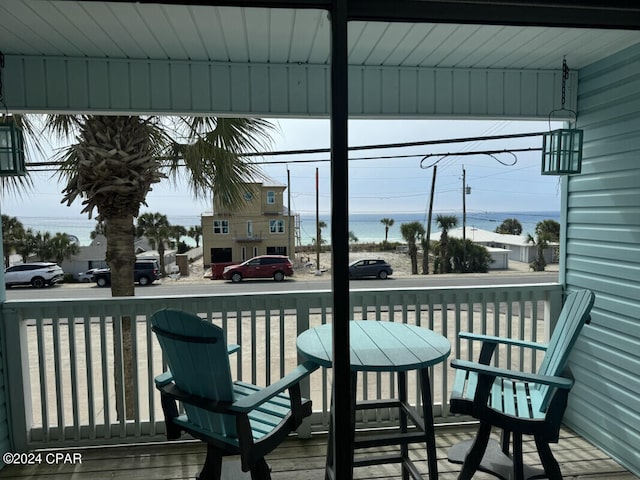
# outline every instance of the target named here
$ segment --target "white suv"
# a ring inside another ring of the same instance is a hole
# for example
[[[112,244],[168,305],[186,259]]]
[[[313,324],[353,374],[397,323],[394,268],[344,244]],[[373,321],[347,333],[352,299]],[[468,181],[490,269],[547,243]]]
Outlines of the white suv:
[[[52,285],[63,280],[64,276],[64,272],[61,267],[55,263],[47,262],[34,262],[15,265],[10,267],[5,270],[5,284],[6,288],[16,285],[31,285],[36,288],[41,288],[47,285]]]

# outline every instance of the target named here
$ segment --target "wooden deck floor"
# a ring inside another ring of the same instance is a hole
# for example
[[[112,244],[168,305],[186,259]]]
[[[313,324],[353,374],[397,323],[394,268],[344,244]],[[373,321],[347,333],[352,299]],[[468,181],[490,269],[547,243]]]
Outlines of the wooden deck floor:
[[[0,471],[0,479],[92,480],[113,479],[140,480],[173,479],[194,479],[204,459],[205,446],[198,442],[180,442],[169,444],[95,448],[73,451],[65,449],[64,453],[79,453],[83,462],[74,464],[45,465],[47,452],[43,452],[43,464],[28,466],[10,465]],[[569,430],[563,430],[560,442],[552,447],[560,464],[565,480],[630,480],[638,478],[627,471],[602,452]],[[322,480],[324,476],[324,467],[327,436],[318,435],[309,440],[292,439],[286,442],[266,459],[272,467],[272,480]],[[448,447],[462,440],[473,438],[474,430],[468,427],[455,429],[448,427],[437,431],[439,479],[456,479],[461,466],[447,461]],[[354,479],[400,479],[399,468],[396,464],[355,469]],[[411,456],[415,459],[421,472],[427,473],[424,449],[417,444],[412,450]],[[529,441],[525,446],[525,462],[533,466],[539,464],[533,442]],[[496,478],[482,473],[475,476],[478,480]]]

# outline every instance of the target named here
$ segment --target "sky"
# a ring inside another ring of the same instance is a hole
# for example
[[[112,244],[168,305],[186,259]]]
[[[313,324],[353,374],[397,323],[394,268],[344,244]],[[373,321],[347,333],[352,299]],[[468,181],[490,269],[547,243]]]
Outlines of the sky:
[[[433,174],[432,164],[438,160],[433,212],[458,212],[462,210],[462,177],[464,168],[470,193],[466,197],[466,212],[497,212],[558,211],[560,206],[559,177],[540,175],[541,155],[539,151],[496,155],[496,159],[486,155],[432,157],[422,160],[423,155],[521,148],[541,148],[542,138],[538,136],[522,139],[509,139],[425,146],[355,151],[350,153],[349,171],[350,213],[422,213],[427,210]],[[404,120],[351,120],[349,124],[349,146],[375,145],[547,131],[550,126],[547,122],[504,121]],[[318,167],[320,213],[326,215],[330,212],[330,162],[296,163],[301,160],[328,160],[329,153],[261,157],[258,162],[269,161],[288,162],[263,165],[263,170],[275,184],[287,186],[287,168],[290,172],[292,210],[303,215],[315,214],[315,172]],[[77,200],[70,206],[61,203],[63,186],[48,172],[33,172],[32,176],[35,184],[34,192],[17,198],[5,193],[0,202],[1,213],[20,218],[37,217],[87,218]],[[330,127],[328,119],[276,119],[271,121],[277,126],[271,151],[329,148],[330,144]],[[159,212],[169,216],[199,215],[211,209],[211,200],[193,200],[187,185],[175,185],[166,180],[155,185],[147,200],[148,207],[142,207],[141,212]],[[394,157],[382,159],[355,159],[376,156]],[[398,158],[402,155],[413,155],[407,158]]]

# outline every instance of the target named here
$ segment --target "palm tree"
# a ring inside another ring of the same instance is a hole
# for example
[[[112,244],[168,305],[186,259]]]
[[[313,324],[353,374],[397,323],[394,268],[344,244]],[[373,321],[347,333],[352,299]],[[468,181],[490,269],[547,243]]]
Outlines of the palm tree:
[[[187,235],[191,238],[193,238],[196,243],[196,247],[200,247],[199,246],[200,239],[202,235],[202,227],[198,225],[199,226],[194,226],[190,227],[187,233]]]
[[[384,218],[379,221],[385,226],[385,241],[384,239],[385,244],[387,243],[388,239],[388,234],[390,227],[394,225],[394,219],[388,218]]]
[[[320,271],[320,254],[323,243],[327,243],[322,239],[322,228],[326,228],[327,226],[326,222],[322,221],[318,221],[316,225],[317,235],[318,239],[314,238],[316,246],[316,267],[317,271]]]
[[[175,248],[177,249],[180,242],[181,237],[187,235],[187,230],[184,226],[180,225],[172,225],[171,227],[170,225],[169,237],[175,240]]]
[[[449,258],[455,258],[452,267],[452,271],[456,273],[488,273],[489,267],[493,260],[490,254],[485,246],[477,244],[468,239],[456,238],[451,237],[448,241],[448,248]]]
[[[63,201],[70,205],[77,199],[82,200],[82,212],[91,216],[97,211],[96,220],[105,224],[107,241],[107,262],[111,269],[111,287],[113,296],[129,296],[134,294],[133,280],[134,248],[134,221],[152,185],[167,177],[174,181],[186,180],[196,198],[209,198],[213,192],[219,205],[229,208],[242,206],[245,181],[263,176],[255,163],[248,162],[242,157],[243,153],[264,149],[268,146],[273,128],[272,124],[260,119],[200,117],[156,117],[124,116],[50,115],[45,118],[43,131],[38,132],[36,126],[41,117],[33,116],[18,117],[32,149],[44,150],[38,143],[38,138],[50,138],[51,133],[63,139],[70,139],[73,143],[62,152],[58,175],[66,184],[63,193]]]
[[[560,232],[560,224],[556,220],[550,219],[546,219],[536,224],[535,232],[537,236],[543,236],[549,242],[559,242]]]
[[[10,255],[17,247],[21,238],[25,235],[24,225],[19,221],[17,217],[13,217],[3,214],[1,215],[4,259],[5,268],[9,267]]]
[[[517,235],[521,235],[522,231],[522,226],[518,219],[512,218],[508,218],[503,221],[500,226],[495,229],[496,233],[504,234]]]
[[[152,213],[148,212],[140,215],[137,221],[136,232],[136,236],[141,237],[146,237],[153,249],[157,249],[159,257],[161,275],[165,276],[165,244],[170,239],[171,233],[171,227],[166,215],[158,213]]]
[[[535,238],[530,234],[528,234],[528,242],[536,246],[536,259],[529,266],[535,271],[544,271],[546,266],[546,261],[544,256],[544,252],[549,246],[549,242],[552,235],[546,232],[542,232]]]
[[[448,249],[448,231],[457,225],[458,219],[455,215],[443,215],[441,214],[436,216],[436,223],[442,231],[440,239],[440,252],[439,267],[440,273],[446,273],[450,271],[450,267]]]
[[[425,235],[421,239],[420,243],[423,251],[422,270],[422,275],[427,275],[429,272],[429,251],[434,249],[434,244],[438,242],[431,242],[429,238]]]
[[[34,236],[34,245],[35,247],[33,252],[38,257],[40,261],[47,261],[52,258],[51,243],[51,234],[48,232],[43,232],[37,231]]]
[[[50,257],[58,264],[62,263],[64,259],[72,257],[73,255],[77,255],[80,251],[79,247],[75,242],[71,240],[67,234],[63,233],[56,233],[50,240],[49,253]]]
[[[323,221],[318,221],[317,226],[319,241],[317,241],[317,245],[321,246],[322,244],[326,243],[326,241],[322,239],[322,230],[323,228],[327,228],[327,224]]]
[[[122,116],[53,115],[46,118],[45,133],[52,133],[64,138],[73,138],[73,143],[63,151],[61,164],[58,173],[66,185],[63,191],[63,201],[70,205],[78,198],[82,203],[82,211],[90,217],[97,211],[96,220],[105,222],[107,244],[106,259],[111,269],[111,296],[134,296],[134,221],[153,184],[167,177],[175,180],[186,179],[196,198],[215,196],[219,205],[230,208],[242,205],[245,181],[262,176],[257,165],[244,160],[242,153],[264,149],[270,142],[271,124],[261,119],[198,117],[181,117],[163,121],[156,117]],[[135,414],[131,337],[131,317],[122,317],[122,339],[124,351],[125,392],[126,418],[132,418]],[[37,143],[37,138],[49,138],[48,134],[35,137],[31,125],[26,125],[27,138]],[[125,415],[125,411],[118,405],[120,419]],[[122,386],[117,384],[116,388],[122,391]]]
[[[23,263],[27,262],[29,258],[36,250],[36,240],[35,235],[32,229],[28,228],[24,233],[22,237],[18,238],[15,245],[15,249],[16,253],[22,257]]]
[[[418,274],[417,253],[417,248],[416,241],[420,240],[424,236],[425,232],[424,226],[419,222],[412,222],[410,223],[403,223],[400,227],[401,233],[408,245],[408,253],[411,260],[412,270],[412,274]]]
[[[106,226],[104,222],[100,221],[98,221],[95,226],[94,230],[92,230],[90,234],[90,238],[93,240],[99,235],[105,236],[106,238]]]

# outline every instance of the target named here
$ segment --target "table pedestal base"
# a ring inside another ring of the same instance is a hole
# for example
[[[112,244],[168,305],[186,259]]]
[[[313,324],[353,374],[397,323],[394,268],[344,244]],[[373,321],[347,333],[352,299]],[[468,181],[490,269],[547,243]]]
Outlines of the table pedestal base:
[[[490,440],[481,463],[478,470],[491,474],[503,480],[511,480],[513,477],[513,463],[510,457],[503,453],[498,442],[494,440]],[[459,443],[449,448],[448,453],[448,460],[453,463],[463,464],[467,453],[473,444],[473,440],[467,440]],[[529,467],[524,464],[524,478],[528,480],[547,477],[543,469]]]

